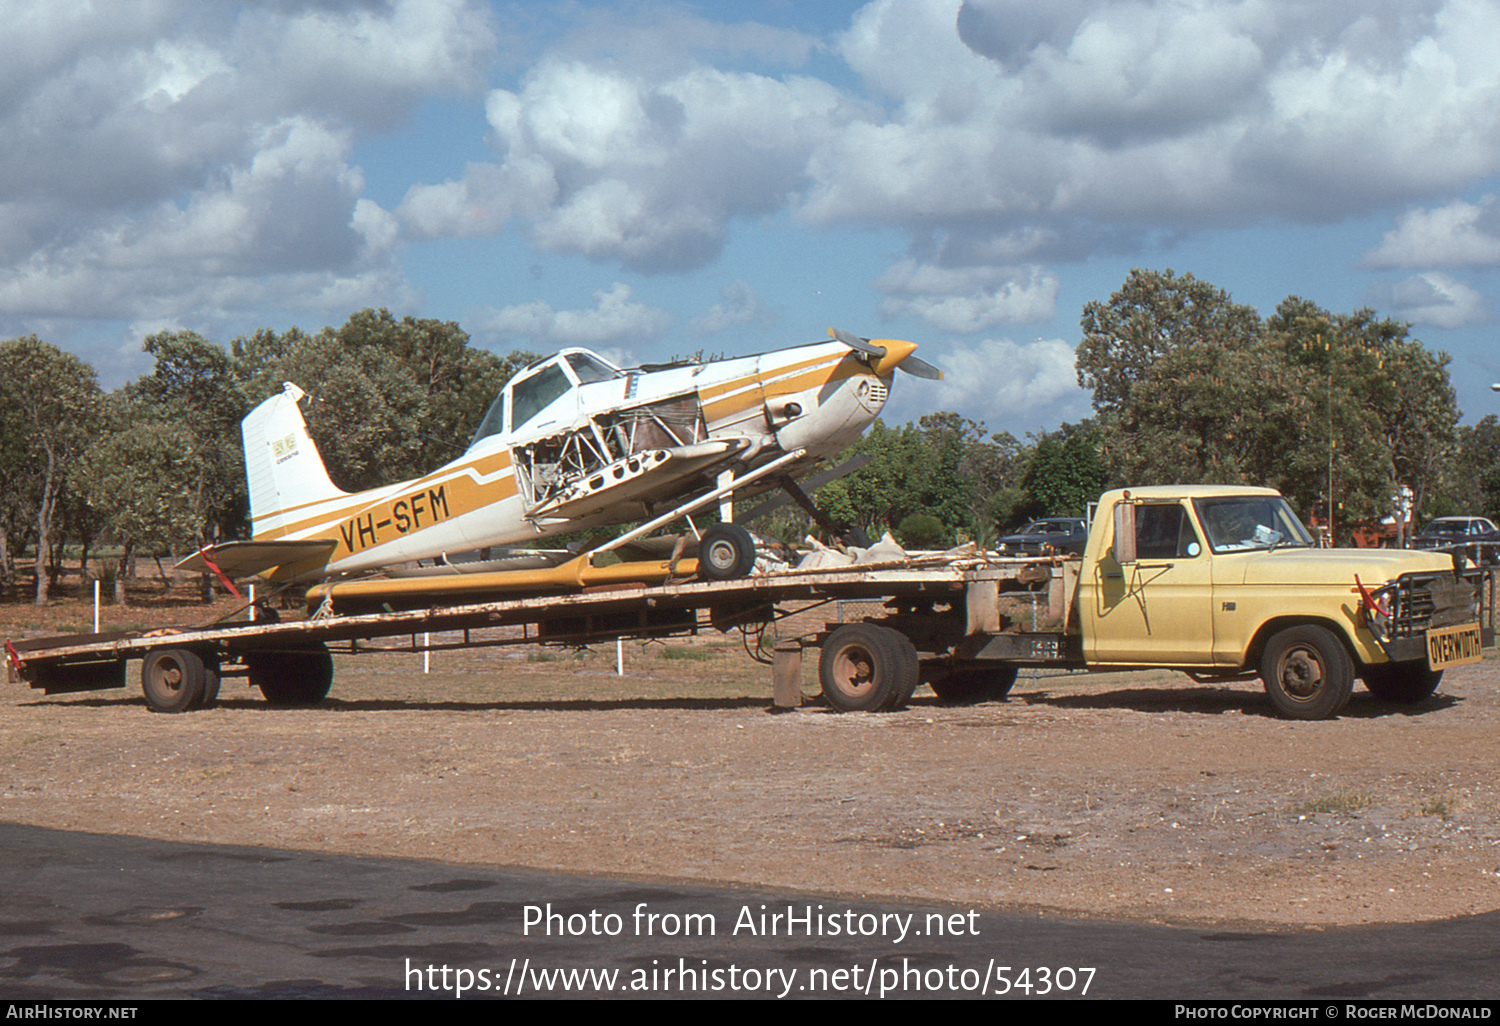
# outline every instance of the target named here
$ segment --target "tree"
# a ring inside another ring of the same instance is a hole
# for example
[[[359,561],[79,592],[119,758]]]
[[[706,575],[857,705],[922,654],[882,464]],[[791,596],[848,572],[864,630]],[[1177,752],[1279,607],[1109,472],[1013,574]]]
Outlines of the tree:
[[[1100,449],[1100,432],[1091,422],[1075,425],[1063,424],[1058,431],[1043,434],[1037,441],[1023,480],[1023,488],[1031,500],[1025,514],[1030,517],[1051,516],[1085,517],[1089,503],[1096,501],[1105,486],[1106,476]]]
[[[349,490],[360,490],[426,472],[460,455],[491,401],[514,372],[534,360],[536,355],[520,351],[503,358],[468,345],[468,337],[455,323],[409,318],[398,320],[386,310],[363,310],[352,315],[343,327],[308,335],[295,328],[281,334],[265,330],[234,340],[231,347],[241,384],[251,406],[281,389],[283,381],[295,382],[308,393],[307,424],[335,483]]]
[[[1385,514],[1399,485],[1411,486],[1422,505],[1437,483],[1444,454],[1452,443],[1458,413],[1446,372],[1447,355],[1430,352],[1409,337],[1407,324],[1377,318],[1371,310],[1335,315],[1295,296],[1283,301],[1272,319],[1263,323],[1253,309],[1234,304],[1226,292],[1192,278],[1136,270],[1108,303],[1089,303],[1083,317],[1085,340],[1079,351],[1079,380],[1092,388],[1110,477],[1133,485],[1192,482],[1277,486],[1305,514],[1333,502],[1337,516],[1349,521]]]
[[[1253,307],[1233,303],[1228,293],[1189,274],[1178,277],[1170,268],[1163,272],[1133,269],[1120,289],[1106,303],[1090,302],[1084,306],[1082,318],[1083,340],[1078,348],[1077,369],[1079,385],[1094,392],[1094,408],[1102,413],[1117,413],[1125,407],[1135,384],[1149,378],[1161,359],[1205,343],[1233,351],[1251,348],[1259,333],[1260,319]]]
[[[102,396],[93,369],[78,358],[40,341],[33,335],[0,343],[0,406],[12,422],[7,448],[13,448],[19,462],[9,467],[4,492],[31,490],[35,528],[36,606],[46,605],[50,587],[47,563],[59,496],[77,455],[84,449],[95,429]]]

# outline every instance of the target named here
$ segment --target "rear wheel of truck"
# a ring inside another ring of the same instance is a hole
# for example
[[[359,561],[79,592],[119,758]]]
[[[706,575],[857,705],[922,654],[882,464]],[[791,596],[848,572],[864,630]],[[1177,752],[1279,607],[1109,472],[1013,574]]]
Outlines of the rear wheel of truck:
[[[1267,694],[1279,714],[1292,719],[1316,720],[1334,717],[1347,703],[1352,693],[1354,677],[1353,661],[1338,637],[1326,628],[1315,625],[1302,625],[1281,630],[1267,642],[1261,661],[1261,675]]]
[[[186,649],[163,649],[150,652],[145,657],[142,668],[142,689],[148,707],[154,712],[178,713],[200,708],[212,703],[218,692],[218,668],[196,652]]]
[[[244,660],[251,686],[258,687],[269,704],[279,707],[315,705],[327,696],[331,687],[333,672],[332,657],[325,648],[320,646],[315,650],[293,651],[263,651],[246,653]]]
[[[1418,703],[1433,694],[1441,681],[1443,670],[1430,670],[1424,660],[1412,662],[1390,663],[1370,665],[1364,668],[1362,677],[1366,688],[1381,701],[1393,704],[1409,705]]]
[[[819,677],[824,696],[831,706],[841,711],[881,711],[897,707],[914,688],[918,669],[915,648],[898,632],[872,624],[857,623],[843,625],[832,632],[822,646],[819,662]]]
[[[952,670],[928,682],[933,691],[943,703],[952,705],[977,703],[987,701],[1003,701],[1008,696],[1018,676],[1018,669],[1013,666],[978,666]]]

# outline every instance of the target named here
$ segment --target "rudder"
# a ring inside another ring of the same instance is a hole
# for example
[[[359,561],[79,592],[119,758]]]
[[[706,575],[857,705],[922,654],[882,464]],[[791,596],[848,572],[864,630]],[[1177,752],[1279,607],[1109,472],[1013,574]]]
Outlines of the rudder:
[[[241,422],[251,509],[253,539],[285,537],[291,524],[316,513],[315,504],[348,495],[331,482],[297,403],[306,393],[288,381],[281,392],[262,402]]]

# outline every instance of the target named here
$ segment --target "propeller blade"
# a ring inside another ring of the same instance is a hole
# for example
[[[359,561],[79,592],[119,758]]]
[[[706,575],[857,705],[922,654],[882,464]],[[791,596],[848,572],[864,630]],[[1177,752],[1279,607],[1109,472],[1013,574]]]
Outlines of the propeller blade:
[[[903,370],[917,377],[930,380],[943,380],[943,375],[942,371],[929,363],[918,358],[913,355],[909,355],[898,364],[899,369]]]
[[[872,345],[869,340],[858,337],[844,330],[831,327],[827,329],[829,334],[838,341],[857,351],[878,359],[886,355],[885,347]]]

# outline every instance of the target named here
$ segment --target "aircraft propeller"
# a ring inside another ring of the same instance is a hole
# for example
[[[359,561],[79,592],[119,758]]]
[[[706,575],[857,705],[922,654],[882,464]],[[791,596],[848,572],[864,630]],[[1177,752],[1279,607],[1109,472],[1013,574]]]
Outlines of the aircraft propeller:
[[[841,329],[829,328],[829,334],[838,341],[857,351],[877,359],[887,356],[887,347],[874,344],[868,339],[861,338]],[[943,376],[941,371],[929,363],[912,355],[908,355],[896,365],[916,377],[931,380],[941,380]]]

